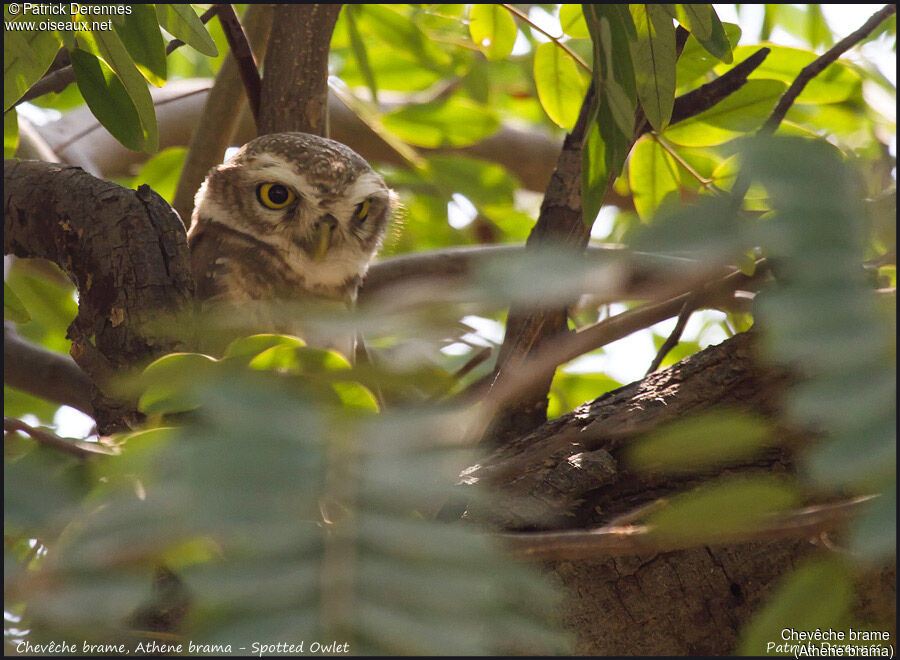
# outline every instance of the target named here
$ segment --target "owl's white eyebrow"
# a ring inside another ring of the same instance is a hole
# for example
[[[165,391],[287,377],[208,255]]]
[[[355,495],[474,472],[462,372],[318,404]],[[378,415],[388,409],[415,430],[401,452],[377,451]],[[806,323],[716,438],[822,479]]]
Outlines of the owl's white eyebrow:
[[[268,155],[257,156],[257,160],[253,169],[257,171],[262,171],[276,179],[281,183],[289,185],[294,188],[296,192],[306,199],[314,202],[318,201],[319,196],[315,188],[309,185],[304,177],[286,163],[275,157]]]
[[[347,191],[346,199],[351,200],[357,200],[361,201],[368,197],[377,193],[386,193],[386,187],[379,176],[373,172],[366,172],[350,185]]]

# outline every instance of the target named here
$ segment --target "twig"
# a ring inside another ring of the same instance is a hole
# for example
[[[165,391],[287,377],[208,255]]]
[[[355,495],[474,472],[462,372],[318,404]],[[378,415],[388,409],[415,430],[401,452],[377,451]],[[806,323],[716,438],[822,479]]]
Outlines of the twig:
[[[13,107],[48,93],[60,93],[75,81],[74,69],[70,64],[44,76],[28,89],[23,96],[14,103]],[[184,42],[178,39],[174,39],[166,46],[166,55],[170,54],[179,47],[183,46]],[[201,14],[200,20],[205,24],[216,12],[214,7]]]
[[[696,294],[691,294],[685,301],[683,306],[679,314],[676,325],[672,332],[662,345],[647,371],[647,376],[657,370],[665,357],[678,343],[690,316],[696,308]]]
[[[864,39],[885,19],[896,12],[896,5],[887,5],[872,16],[858,29],[840,41],[810,64],[803,68],[781,98],[765,123],[757,132],[757,136],[773,135],[792,105],[808,83],[816,76],[838,59],[841,55]],[[751,184],[751,180],[742,170],[731,190],[735,206],[741,206]]]
[[[82,459],[97,455],[114,455],[117,453],[97,443],[90,443],[79,441],[72,441],[64,439],[46,430],[34,428],[18,419],[8,417],[4,417],[4,433],[23,432],[40,444]]]
[[[653,139],[683,168],[706,189],[712,192],[716,191],[711,180],[705,178],[697,172],[664,140],[654,131],[650,133]]]
[[[822,55],[801,70],[797,77],[783,95],[764,125],[760,130],[759,134],[773,134],[776,130],[792,105],[808,83],[843,54],[861,41],[867,36],[885,19],[896,12],[896,5],[891,4],[884,7],[873,15],[858,29],[840,41]]]
[[[246,34],[234,9],[232,4],[216,4],[215,8],[231,51],[234,56],[247,97],[248,103],[256,123],[259,124],[259,119],[261,92],[261,80],[257,63],[251,48]]]
[[[609,526],[587,531],[576,531],[498,534],[498,537],[517,558],[539,560],[569,560],[657,553],[713,544],[719,545],[789,538],[808,538],[833,529],[845,523],[874,497],[864,496],[837,503],[807,507],[778,516],[769,523],[756,528],[749,528],[714,537],[693,537],[667,538],[655,533],[652,527],[644,525]]]
[[[471,358],[459,369],[452,375],[454,380],[459,380],[470,372],[490,357],[492,348],[488,347],[484,347],[481,351],[479,351]]]
[[[739,89],[747,82],[747,78],[754,70],[760,66],[770,52],[770,48],[762,48],[715,80],[705,84],[698,88],[675,99],[670,126],[700,114],[709,109]],[[650,129],[649,123],[644,122],[635,135],[635,139]]]
[[[495,380],[480,410],[485,428],[498,412],[508,406],[510,401],[527,396],[550,377],[557,367],[583,354],[601,347],[678,314],[688,300],[696,295],[696,307],[714,304],[737,290],[753,286],[768,275],[769,269],[766,260],[759,260],[751,277],[738,270],[710,282],[705,286],[695,284],[690,289],[699,290],[700,294],[686,293],[662,302],[644,305],[599,322],[580,331],[561,335],[528,357],[507,365],[506,377],[502,382]],[[480,437],[479,429],[473,429],[473,436]]]
[[[501,6],[527,24],[532,28],[538,31],[544,35],[565,51],[574,61],[590,74],[592,71],[591,67],[584,62],[579,56],[566,45],[560,41],[560,37],[555,37],[532,21],[529,17],[518,9],[509,4],[500,3]]]

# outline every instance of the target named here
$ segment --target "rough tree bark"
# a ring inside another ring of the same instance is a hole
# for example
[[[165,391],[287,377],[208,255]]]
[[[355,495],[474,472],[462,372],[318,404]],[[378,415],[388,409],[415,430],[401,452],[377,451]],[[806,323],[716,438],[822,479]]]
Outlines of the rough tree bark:
[[[342,6],[338,4],[311,4],[307,5],[280,5],[275,8],[269,46],[265,57],[259,125],[259,134],[298,131],[324,136],[328,136],[327,103],[327,81],[330,38]],[[277,75],[266,74],[278,71]]]
[[[753,458],[701,473],[672,478],[630,472],[621,459],[633,439],[669,420],[716,408],[742,409],[778,420],[788,375],[760,365],[751,333],[744,333],[646,378],[606,394],[504,446],[466,474],[471,483],[482,479],[516,505],[488,513],[490,524],[508,529],[567,529],[596,528],[655,501],[724,474],[789,473],[793,471],[793,450],[810,439],[805,433],[779,424],[782,444]],[[829,541],[799,530],[790,538],[762,538],[753,542],[706,545],[668,551],[621,553],[594,553],[594,559],[568,559],[564,551],[544,564],[565,586],[564,624],[575,634],[577,653],[611,655],[719,655],[733,653],[741,630],[765,600],[780,577]],[[871,571],[860,580],[854,610],[857,616],[893,633],[896,597],[895,568]]]
[[[125,428],[139,418],[127,402],[110,399],[103,393],[111,379],[180,347],[180,340],[160,335],[153,322],[164,313],[178,313],[193,297],[193,286],[183,224],[167,203],[146,185],[135,191],[95,178],[78,168],[33,161],[4,161],[4,253],[26,258],[45,258],[57,264],[76,284],[79,297],[79,313],[68,329],[72,357],[92,381],[91,401],[100,432],[108,433]]]

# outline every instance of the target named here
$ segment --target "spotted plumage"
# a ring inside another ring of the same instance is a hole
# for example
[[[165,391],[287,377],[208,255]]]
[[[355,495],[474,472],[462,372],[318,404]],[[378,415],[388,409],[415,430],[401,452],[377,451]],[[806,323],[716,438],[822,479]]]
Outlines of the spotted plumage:
[[[311,297],[350,303],[384,237],[391,215],[395,196],[365,160],[348,147],[336,141],[302,133],[285,133],[262,136],[246,144],[231,159],[212,169],[197,193],[188,237],[198,297],[201,301],[239,303],[248,301],[295,300]],[[260,328],[273,332],[280,328]]]

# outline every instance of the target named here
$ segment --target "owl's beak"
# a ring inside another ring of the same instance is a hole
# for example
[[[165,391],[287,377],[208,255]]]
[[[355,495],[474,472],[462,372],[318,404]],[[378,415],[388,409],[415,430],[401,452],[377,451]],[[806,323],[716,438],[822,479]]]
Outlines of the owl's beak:
[[[330,214],[326,214],[318,221],[314,230],[311,243],[313,248],[312,256],[314,261],[320,260],[328,250],[331,244],[333,234],[337,226],[337,220]]]

